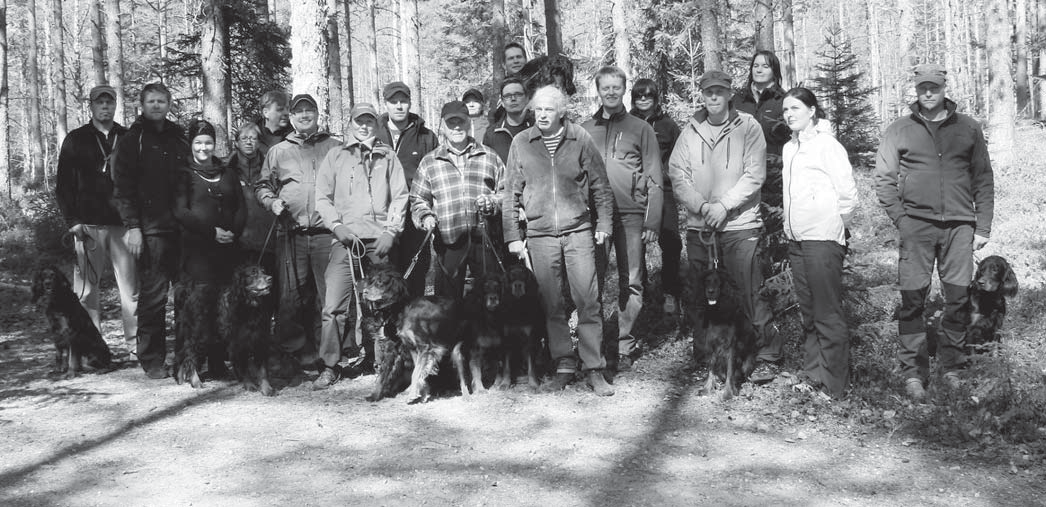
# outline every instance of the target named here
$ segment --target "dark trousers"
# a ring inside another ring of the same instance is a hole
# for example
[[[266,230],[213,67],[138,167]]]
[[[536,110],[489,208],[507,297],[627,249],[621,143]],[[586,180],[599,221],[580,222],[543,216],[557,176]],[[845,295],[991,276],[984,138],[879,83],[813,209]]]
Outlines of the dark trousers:
[[[317,353],[320,361],[327,367],[333,367],[339,362],[342,349],[361,348],[365,344],[356,341],[355,335],[351,339],[351,347],[346,346],[346,335],[351,332],[346,327],[349,322],[357,323],[356,309],[353,298],[358,296],[359,287],[354,286],[354,282],[359,283],[372,265],[391,260],[378,257],[374,249],[375,240],[367,239],[362,241],[366,248],[364,256],[359,259],[351,257],[348,250],[340,242],[331,246],[329,258],[324,277],[326,290],[322,312],[322,328]],[[351,320],[347,317],[350,313],[354,316]]]
[[[805,340],[803,369],[810,378],[823,384],[833,396],[841,396],[846,389],[849,371],[849,333],[842,308],[842,271],[845,247],[833,241],[803,241],[789,243],[789,255],[795,290],[801,314]]]
[[[404,229],[395,248],[397,252],[395,265],[401,273],[405,273],[409,267],[415,255],[419,250],[426,237],[426,231],[416,228],[413,223],[409,206],[408,206],[405,220]],[[420,253],[414,269],[407,278],[408,291],[413,298],[425,295],[427,275],[431,264],[431,249],[426,246]]]
[[[141,367],[146,371],[163,368],[166,356],[166,305],[171,284],[176,278],[179,260],[177,235],[147,235],[143,237],[143,249],[136,264],[139,283],[137,353]]]
[[[452,298],[460,300],[464,295],[464,283],[466,276],[466,271],[470,271],[475,276],[479,276],[500,271],[498,260],[489,245],[485,244],[483,237],[478,231],[469,235],[465,235],[452,244],[446,244],[437,239],[434,247],[437,265],[435,283],[435,295]]]
[[[276,342],[278,350],[288,353],[308,353],[316,350],[318,339],[321,333],[321,316],[326,288],[325,273],[329,262],[333,235],[327,234],[307,235],[281,232],[277,239],[277,251],[279,298],[276,326]]]
[[[972,249],[974,226],[967,222],[937,222],[903,216],[898,223],[900,242],[898,267],[902,301],[899,318],[900,347],[898,354],[903,376],[907,378],[927,378],[929,366],[924,317],[925,303],[930,289],[933,267],[936,262],[945,302],[942,324],[944,332],[938,345],[938,357],[944,370],[954,369],[964,365],[965,327],[965,309],[968,299],[967,287],[973,276],[973,264]]]
[[[679,210],[673,193],[667,189],[664,193],[664,200],[662,226],[659,235],[658,242],[662,252],[661,282],[664,294],[680,297],[682,293],[682,287],[683,283],[680,271],[681,262],[682,242],[679,232]]]

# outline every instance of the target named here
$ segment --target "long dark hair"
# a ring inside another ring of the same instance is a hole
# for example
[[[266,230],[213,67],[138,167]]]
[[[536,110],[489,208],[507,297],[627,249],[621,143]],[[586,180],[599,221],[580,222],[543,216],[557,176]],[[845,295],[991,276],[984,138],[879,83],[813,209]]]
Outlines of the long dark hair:
[[[660,91],[655,81],[648,78],[641,78],[635,82],[631,90],[632,109],[630,112],[634,115],[638,116],[651,115],[657,115],[660,111]],[[641,95],[649,95],[653,97],[653,105],[649,111],[645,112],[641,112],[636,108],[635,103]]]
[[[808,89],[803,87],[795,87],[786,92],[785,98],[790,97],[794,98],[798,100],[808,107],[815,109],[814,119],[825,119],[826,115],[814,93]]]
[[[773,75],[773,81],[776,86],[780,87],[783,79],[782,74],[780,61],[774,52],[767,50],[758,50],[752,57],[749,63],[749,71],[745,89],[747,90],[751,89],[753,81],[752,67],[759,56],[763,56],[770,67]]]

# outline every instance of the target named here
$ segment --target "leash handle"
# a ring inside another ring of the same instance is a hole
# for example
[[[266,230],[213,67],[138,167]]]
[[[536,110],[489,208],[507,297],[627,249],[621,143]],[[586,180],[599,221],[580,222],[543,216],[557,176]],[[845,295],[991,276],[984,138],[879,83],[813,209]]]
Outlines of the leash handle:
[[[425,238],[419,247],[418,251],[414,255],[407,269],[403,275],[404,280],[408,278],[414,269],[423,250],[429,246],[433,238],[434,228],[428,230]]]
[[[279,215],[274,217],[274,218],[270,226],[265,239],[262,246],[256,265],[261,267],[261,263],[276,225],[279,219]]]

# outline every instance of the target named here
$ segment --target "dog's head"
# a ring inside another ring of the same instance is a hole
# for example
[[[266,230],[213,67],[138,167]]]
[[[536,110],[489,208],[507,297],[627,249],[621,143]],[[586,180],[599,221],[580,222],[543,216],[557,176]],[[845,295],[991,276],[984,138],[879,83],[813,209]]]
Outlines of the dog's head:
[[[396,304],[405,302],[409,296],[406,282],[398,271],[390,265],[380,264],[373,267],[363,282],[362,289],[362,302],[372,311],[378,311],[386,309]]]
[[[503,275],[495,273],[488,273],[478,279],[474,287],[473,291],[479,291],[480,302],[485,310],[491,312],[497,310],[502,303],[504,296],[506,281]]]
[[[974,289],[984,292],[993,293],[997,292],[1006,297],[1012,297],[1016,295],[1018,287],[1016,276],[1008,262],[1001,256],[994,255],[985,258],[978,263],[977,270],[972,284]]]
[[[708,269],[700,275],[701,288],[699,292],[699,297],[703,297],[708,306],[715,306],[723,302],[729,296],[731,288],[731,281],[724,271],[720,269]]]
[[[48,299],[55,295],[57,291],[64,290],[71,290],[71,285],[63,274],[54,265],[47,265],[40,268],[35,272],[32,286],[30,303],[37,304],[42,299]]]
[[[268,295],[272,292],[273,280],[272,276],[266,274],[263,268],[259,266],[251,264],[246,264],[239,266],[234,274],[234,282],[236,286],[243,290],[246,295],[252,299],[257,299]]]
[[[507,292],[514,298],[519,299],[536,290],[536,282],[532,273],[524,266],[520,264],[513,264],[507,268],[506,275]]]

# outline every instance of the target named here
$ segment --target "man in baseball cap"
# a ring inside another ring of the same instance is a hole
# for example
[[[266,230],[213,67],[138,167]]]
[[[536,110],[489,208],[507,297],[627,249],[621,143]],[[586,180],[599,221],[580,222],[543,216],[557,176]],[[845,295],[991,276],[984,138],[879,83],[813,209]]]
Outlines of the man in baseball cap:
[[[111,99],[115,101],[117,99],[117,95],[115,90],[112,86],[108,85],[100,85],[93,87],[90,91],[89,96],[91,103],[97,100],[101,97],[107,95]]]
[[[485,112],[485,98],[482,92],[476,88],[471,88],[462,95],[462,100],[468,109],[471,122],[470,134],[477,142],[481,142],[484,138],[490,123]]]

